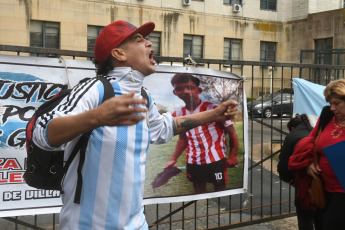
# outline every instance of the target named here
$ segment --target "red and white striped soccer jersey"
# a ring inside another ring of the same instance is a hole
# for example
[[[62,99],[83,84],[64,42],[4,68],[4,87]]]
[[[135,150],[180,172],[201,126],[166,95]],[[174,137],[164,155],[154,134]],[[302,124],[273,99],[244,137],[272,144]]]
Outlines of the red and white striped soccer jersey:
[[[197,127],[186,132],[186,135],[188,139],[188,146],[186,152],[186,162],[190,164],[208,164],[213,162],[218,161],[226,157],[226,141],[225,136],[224,127],[232,125],[234,123],[229,120],[223,123],[218,123],[214,122],[204,125]],[[217,107],[217,105],[211,102],[202,101],[198,107],[194,111],[190,111],[183,107],[177,110],[172,114],[174,117],[187,115],[201,112],[213,109]]]

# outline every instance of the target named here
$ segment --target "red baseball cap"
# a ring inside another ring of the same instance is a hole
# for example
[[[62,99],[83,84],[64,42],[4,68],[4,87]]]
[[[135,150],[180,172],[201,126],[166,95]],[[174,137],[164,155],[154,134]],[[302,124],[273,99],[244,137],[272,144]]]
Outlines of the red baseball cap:
[[[127,38],[134,34],[139,33],[144,37],[148,35],[154,30],[155,26],[154,22],[148,22],[144,24],[138,28],[130,23],[123,20],[119,20],[110,24],[103,28],[103,29],[97,38],[95,44],[94,52],[96,61],[99,63],[101,63],[110,56],[112,50],[117,47]]]

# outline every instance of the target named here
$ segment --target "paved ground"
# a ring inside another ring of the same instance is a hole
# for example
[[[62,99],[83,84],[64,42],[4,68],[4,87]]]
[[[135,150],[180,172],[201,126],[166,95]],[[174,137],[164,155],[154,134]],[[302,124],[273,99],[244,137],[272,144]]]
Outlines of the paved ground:
[[[273,229],[290,230],[296,230],[298,229],[297,224],[297,218],[295,217],[292,217],[281,220],[273,221],[272,222],[268,222],[268,224],[271,224],[272,228]]]
[[[200,200],[195,204],[185,207],[184,211],[177,212],[170,219],[168,218],[161,220],[159,225],[149,228],[152,230],[163,230],[202,229],[212,229],[224,225],[228,225],[228,223],[240,223],[254,219],[261,219],[257,216],[251,216],[245,213],[240,214],[236,212],[229,214],[225,209],[221,208],[220,212],[224,212],[220,216],[218,215],[219,211],[218,199],[209,199],[208,203],[204,200]],[[246,230],[297,230],[297,219],[296,216],[272,221],[268,221],[263,223],[234,228],[234,227],[227,229]],[[180,204],[173,203],[171,208],[169,204],[160,204],[157,212],[156,206],[148,206],[146,210],[147,215],[146,216],[148,223],[152,223],[157,220],[156,215],[158,211],[160,218],[170,213],[169,210],[175,210],[182,206]],[[194,216],[199,217],[194,221]],[[182,223],[181,219],[185,219],[186,220]],[[187,220],[190,216],[191,220]]]
[[[261,224],[253,225],[247,227],[237,228],[233,228],[236,230],[298,230],[296,217],[291,217],[284,219],[275,221],[267,222]]]
[[[234,228],[231,229],[238,230],[298,230],[296,217],[290,217],[284,219],[267,222],[262,223],[260,224],[256,224],[244,227]]]

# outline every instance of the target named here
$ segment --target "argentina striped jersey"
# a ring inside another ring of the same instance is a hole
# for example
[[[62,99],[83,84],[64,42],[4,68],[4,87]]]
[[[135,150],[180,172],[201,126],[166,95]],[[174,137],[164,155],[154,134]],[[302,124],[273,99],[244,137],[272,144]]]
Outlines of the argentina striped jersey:
[[[173,117],[169,113],[161,115],[152,101],[149,93],[149,109],[144,120],[135,125],[129,126],[100,127],[92,131],[86,152],[86,157],[82,172],[83,184],[80,204],[73,203],[77,179],[77,169],[79,161],[79,154],[73,161],[66,175],[63,185],[63,205],[60,215],[59,229],[67,230],[135,229],[148,229],[144,214],[144,208],[142,204],[144,187],[146,158],[149,143],[165,143],[173,137]],[[63,100],[52,112],[46,114],[37,120],[33,136],[34,143],[47,150],[65,150],[65,161],[67,159],[79,138],[73,140],[58,147],[51,146],[46,137],[46,129],[50,121],[57,117],[75,115],[97,107],[102,101],[104,93],[103,84],[95,79],[91,79],[74,87],[70,95]],[[111,82],[116,96],[128,94],[131,90],[135,90],[135,97],[141,97],[141,92],[144,76],[138,72],[126,67],[113,69],[106,78]],[[149,127],[146,120],[149,119]]]

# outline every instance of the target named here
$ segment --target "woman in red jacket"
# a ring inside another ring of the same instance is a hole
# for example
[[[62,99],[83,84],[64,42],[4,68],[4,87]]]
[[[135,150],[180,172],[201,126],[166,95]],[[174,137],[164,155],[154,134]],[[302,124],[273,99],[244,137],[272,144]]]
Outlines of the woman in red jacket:
[[[304,167],[307,174],[314,178],[321,176],[324,185],[326,201],[326,206],[323,215],[323,229],[338,230],[345,230],[345,192],[331,166],[324,152],[323,148],[340,142],[345,140],[345,79],[341,79],[330,82],[325,88],[324,93],[326,101],[330,103],[330,106],[325,107],[315,127],[308,138],[301,141],[296,147],[293,155],[290,159],[289,165],[289,169],[295,171]],[[318,135],[319,128],[322,129],[316,146],[319,157],[319,161],[317,167],[313,163],[313,154],[316,136]],[[303,170],[300,170],[299,173],[303,174]],[[344,149],[341,154],[345,154]],[[301,174],[298,176],[302,178]],[[298,195],[303,196],[303,194]]]

